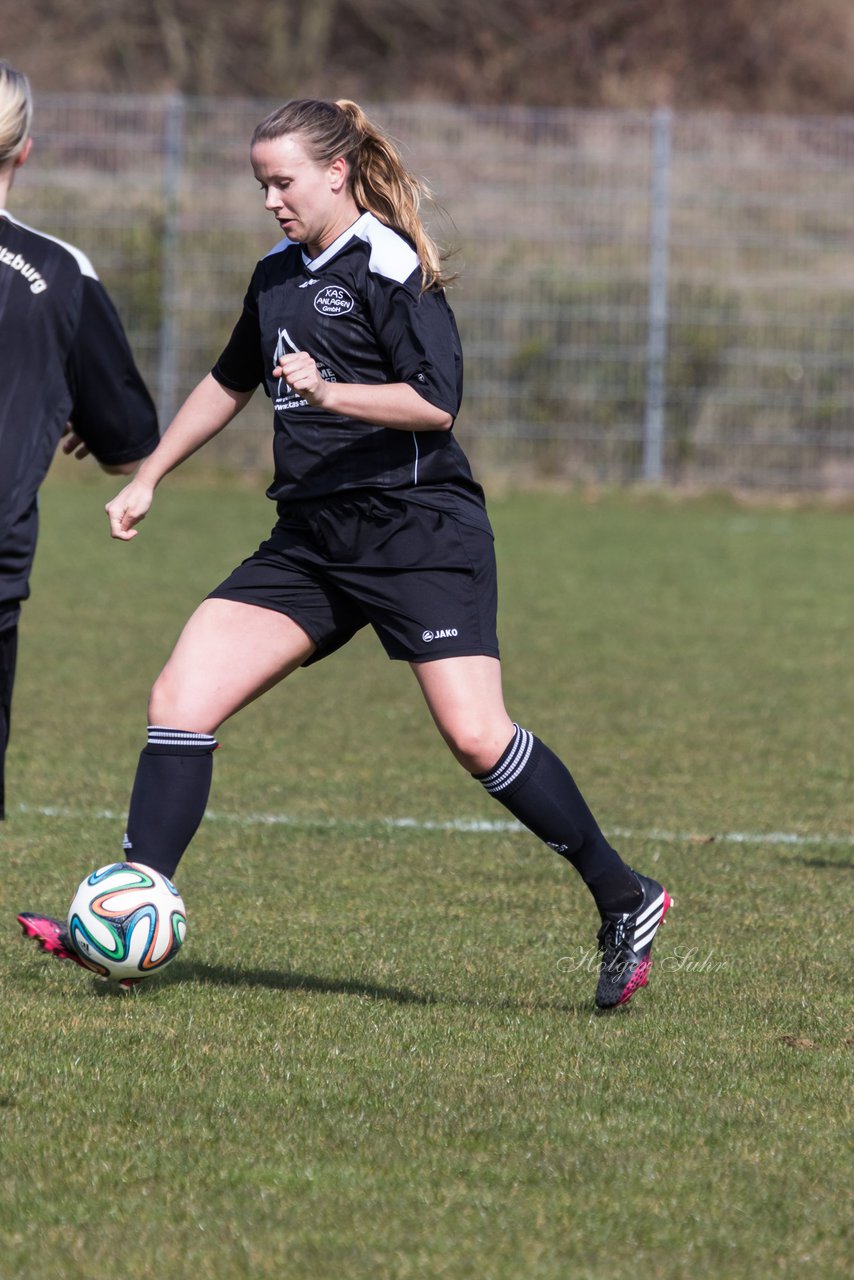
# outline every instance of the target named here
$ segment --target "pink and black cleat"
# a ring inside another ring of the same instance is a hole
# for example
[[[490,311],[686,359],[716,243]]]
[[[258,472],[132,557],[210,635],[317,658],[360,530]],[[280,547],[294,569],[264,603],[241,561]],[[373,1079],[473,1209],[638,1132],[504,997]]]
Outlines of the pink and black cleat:
[[[60,920],[35,913],[25,912],[18,914],[17,918],[24,936],[35,940],[43,952],[61,960],[69,960],[101,978],[109,978],[108,971],[81,956],[72,945],[65,923]],[[140,979],[128,978],[121,981],[117,984],[126,990],[138,984]]]
[[[635,872],[643,893],[642,902],[634,912],[605,915],[598,936],[599,948],[603,953],[596,995],[596,1005],[603,1010],[627,1004],[637,990],[647,985],[652,962],[651,951],[656,932],[663,921],[672,901],[666,889],[659,883]]]

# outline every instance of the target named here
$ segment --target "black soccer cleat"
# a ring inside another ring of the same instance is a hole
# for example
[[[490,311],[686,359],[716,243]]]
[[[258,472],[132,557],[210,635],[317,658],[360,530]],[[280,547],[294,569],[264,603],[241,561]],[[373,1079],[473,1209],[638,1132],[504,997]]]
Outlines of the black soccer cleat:
[[[603,954],[595,1000],[598,1008],[607,1009],[626,1004],[639,988],[647,985],[652,962],[651,951],[656,932],[663,921],[672,901],[666,889],[659,883],[635,872],[643,893],[642,903],[631,913],[605,914],[598,935],[598,945]]]

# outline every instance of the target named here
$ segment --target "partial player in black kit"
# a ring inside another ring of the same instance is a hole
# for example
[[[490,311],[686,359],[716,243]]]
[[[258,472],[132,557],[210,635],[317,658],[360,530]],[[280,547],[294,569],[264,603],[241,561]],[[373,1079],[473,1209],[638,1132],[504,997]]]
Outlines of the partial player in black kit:
[[[77,249],[20,223],[4,207],[17,170],[27,161],[31,148],[32,95],[26,76],[0,60],[0,346],[3,374],[0,386],[0,818],[4,817],[4,762],[9,733],[21,603],[29,596],[29,581],[38,535],[37,495],[60,439],[65,435],[64,450],[81,458],[91,451],[104,470],[116,474],[131,474],[137,461],[153,450],[159,438],[155,408],[135,365],[122,325],[88,258]]]
[[[155,452],[107,508],[113,538],[134,538],[161,479],[228,424],[261,384],[273,403],[275,474],[267,495],[276,503],[278,520],[269,538],[203,601],[188,622],[151,693],[149,740],[140,757],[128,817],[125,856],[171,876],[206,811],[217,731],[224,721],[297,668],[325,658],[370,624],[390,658],[409,662],[437,726],[457,761],[521,822],[572,864],[590,889],[601,917],[602,964],[595,1002],[602,1008],[624,1003],[647,981],[653,938],[671,902],[663,886],[629,868],[604,836],[566,767],[534,734],[511,720],[504,705],[496,625],[496,577],[492,535],[483,496],[452,430],[462,397],[462,354],[456,324],[446,299],[441,256],[418,216],[422,187],[384,133],[354,103],[301,100],[286,103],[256,127],[250,158],[266,204],[287,237],[256,266],[235,330],[217,362],[180,409]],[[46,919],[40,938],[48,948],[74,959],[57,923]]]

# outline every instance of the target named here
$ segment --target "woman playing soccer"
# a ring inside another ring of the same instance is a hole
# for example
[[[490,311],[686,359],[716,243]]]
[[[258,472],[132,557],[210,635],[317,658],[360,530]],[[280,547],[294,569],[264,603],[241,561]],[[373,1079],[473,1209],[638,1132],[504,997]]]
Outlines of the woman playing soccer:
[[[624,1003],[647,981],[653,938],[671,902],[663,886],[629,868],[605,838],[566,767],[533,733],[512,721],[504,705],[496,628],[497,597],[493,540],[482,494],[452,430],[461,402],[462,356],[454,317],[446,301],[441,257],[419,218],[420,185],[389,140],[352,101],[297,100],[280,107],[256,128],[251,144],[251,166],[285,239],[257,265],[233,334],[213,369],[188,397],[156,449],[107,508],[113,538],[133,538],[162,478],[229,424],[261,383],[273,402],[275,475],[267,494],[276,504],[278,520],[269,538],[203,601],[186,625],[150,696],[148,744],[140,755],[127,826],[125,856],[172,877],[205,812],[218,727],[297,668],[327,657],[370,623],[390,658],[408,662],[441,734],[457,761],[520,821],[578,869],[600,912],[602,961],[595,1003],[603,1009]],[[57,955],[77,959],[57,922],[29,915],[25,928]]]

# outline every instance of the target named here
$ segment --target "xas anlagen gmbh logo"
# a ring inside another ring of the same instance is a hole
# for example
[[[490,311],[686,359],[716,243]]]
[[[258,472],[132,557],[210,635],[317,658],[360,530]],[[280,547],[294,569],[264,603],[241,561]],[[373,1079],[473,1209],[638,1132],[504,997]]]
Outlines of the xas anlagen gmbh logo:
[[[353,310],[355,303],[350,293],[344,287],[333,285],[327,285],[316,294],[313,300],[314,309],[323,315],[334,316],[346,314]]]

